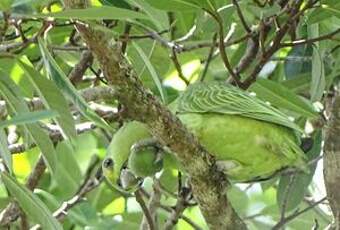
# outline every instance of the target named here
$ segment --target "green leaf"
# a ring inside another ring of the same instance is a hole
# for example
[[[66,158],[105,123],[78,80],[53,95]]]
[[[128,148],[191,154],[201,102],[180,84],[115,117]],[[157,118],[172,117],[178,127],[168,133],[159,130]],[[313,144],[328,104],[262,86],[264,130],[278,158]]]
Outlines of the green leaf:
[[[84,206],[87,202],[82,202],[68,211],[67,220],[70,220],[72,223],[80,225],[85,227],[85,226],[89,224],[89,219],[86,215],[86,214],[91,208],[94,209],[94,207],[88,205],[86,206],[87,210],[80,206]],[[53,210],[58,209],[62,204],[55,196],[48,192],[40,189],[35,189],[34,191],[37,196],[46,204]]]
[[[340,18],[340,2],[337,0],[332,0],[328,1],[325,1],[322,3],[320,7],[315,8],[311,14],[309,16],[307,22],[309,24],[317,23],[334,16]]]
[[[7,137],[7,136],[3,128],[0,128],[0,156],[1,158],[4,162],[10,173],[12,173],[12,157],[10,152],[8,148]]]
[[[34,123],[44,119],[50,119],[60,115],[56,111],[50,110],[41,110],[43,111],[39,111],[27,112],[21,113],[12,117],[11,119],[0,122],[0,128],[4,128],[9,126],[12,125],[20,125]]]
[[[324,90],[325,90],[326,84],[325,74],[323,61],[320,53],[317,47],[314,47],[312,59],[312,75],[310,92],[311,96],[311,101],[318,101],[322,98]]]
[[[295,76],[295,77],[291,79],[287,80],[281,82],[282,85],[287,88],[296,93],[308,90],[310,86],[311,79],[311,75],[310,72],[302,74],[296,75]]]
[[[51,109],[56,111],[60,114],[55,120],[56,122],[61,128],[63,132],[67,137],[73,139],[76,135],[75,124],[71,113],[68,107],[68,103],[58,88],[54,83],[43,76],[36,70],[30,65],[25,63],[26,60],[17,59],[19,65],[36,90],[44,105],[47,109]]]
[[[166,102],[165,93],[163,89],[162,84],[160,80],[160,78],[157,73],[149,59],[144,52],[141,47],[140,47],[136,44],[138,43],[132,42],[133,47],[134,47],[144,62],[147,68],[150,73],[153,80],[156,85],[161,97],[164,104]]]
[[[13,0],[2,0],[0,3],[0,11],[8,11],[11,7]]]
[[[125,0],[115,1],[117,0],[99,0],[99,2],[100,2],[104,5],[119,7],[120,8],[131,9],[130,5],[128,3],[127,4]]]
[[[70,142],[64,141],[58,144],[56,148],[57,158],[58,159],[57,174],[54,178],[57,182],[62,183],[63,187],[59,189],[64,199],[67,199],[75,193],[79,187],[83,179],[81,173],[77,160],[75,157],[75,153]]]
[[[70,9],[63,11],[54,13],[44,14],[39,14],[29,15],[27,16],[41,18],[52,17],[60,19],[68,19],[73,18],[85,20],[100,20],[105,19],[118,20],[141,19],[149,19],[149,17],[143,14],[139,13],[135,11],[125,9],[111,6],[103,6],[99,7],[92,7],[84,9]]]
[[[56,173],[56,167],[57,163],[55,150],[52,142],[47,134],[39,125],[35,124],[25,124],[24,127],[25,129],[30,135],[41,151],[46,161],[47,166],[52,173]],[[18,115],[24,113],[28,113],[29,109],[23,99],[24,98],[21,92],[19,87],[15,85],[15,84],[4,72],[0,80],[0,92],[15,115]]]
[[[92,121],[100,127],[112,131],[112,127],[107,124],[104,119],[99,116],[93,111],[91,109],[86,102],[78,93],[75,87],[71,83],[65,74],[62,70],[49,52],[46,46],[40,38],[38,41],[45,65],[46,68],[51,78],[63,93],[68,96],[68,97],[78,108],[83,115],[87,118]]]
[[[302,201],[310,183],[311,183],[313,177],[316,169],[316,164],[311,164],[309,167],[309,173],[298,173],[291,175],[286,175],[281,177],[279,183],[277,196],[277,200],[279,207],[282,207],[284,202],[286,206],[285,212],[291,211],[297,208]],[[317,131],[314,137],[314,141],[312,149],[306,153],[308,161],[310,161],[316,158],[320,155],[321,151],[322,141],[322,136],[321,131]],[[289,194],[287,194],[288,187],[289,185]]]
[[[184,2],[188,3],[195,4],[195,5],[205,9],[212,10],[214,11],[216,9],[216,5],[214,1],[210,0],[181,0]]]
[[[126,1],[133,5],[134,5],[143,11],[148,15],[150,19],[160,32],[161,31],[169,29],[168,17],[166,12],[162,11],[159,10],[153,7],[144,0],[128,0]]]
[[[311,45],[307,45],[306,44],[302,45],[294,46],[289,52],[286,58],[285,59],[284,66],[285,78],[288,79],[293,79],[301,74],[306,73],[310,73],[312,68],[311,63],[313,49]]]
[[[6,187],[10,192],[13,197],[17,200],[21,208],[25,211],[26,215],[33,219],[37,223],[41,225],[42,229],[57,230],[61,230],[63,229],[59,222],[53,217],[51,213],[42,201],[35,196],[32,192],[20,184],[13,178],[6,173],[2,172],[1,175],[2,180]]]
[[[263,99],[269,102],[275,106],[286,109],[307,117],[313,117],[311,118],[318,116],[312,105],[282,85],[276,82],[266,79],[259,79],[251,86],[250,90],[255,92],[258,97]]]
[[[146,0],[149,4],[156,8],[168,11],[172,11],[176,12],[181,11],[194,11],[200,9],[198,6],[189,2],[187,2],[183,0],[171,0],[173,1],[165,0]]]

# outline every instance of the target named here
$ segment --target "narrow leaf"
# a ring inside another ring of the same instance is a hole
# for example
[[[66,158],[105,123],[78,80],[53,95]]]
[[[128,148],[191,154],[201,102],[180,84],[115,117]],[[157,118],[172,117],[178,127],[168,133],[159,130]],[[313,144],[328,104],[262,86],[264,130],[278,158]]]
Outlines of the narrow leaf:
[[[3,128],[0,128],[0,156],[4,162],[6,166],[10,173],[12,173],[12,157],[10,152],[8,148],[7,137]]]
[[[99,20],[108,19],[117,20],[140,19],[149,19],[148,16],[138,12],[121,8],[110,6],[102,6],[98,7],[92,7],[84,9],[69,9],[64,11],[46,14],[40,14],[28,15],[28,16],[41,18],[52,17],[60,19],[68,19],[73,18],[87,20]]]
[[[56,122],[61,128],[64,134],[69,138],[74,138],[76,135],[75,124],[71,113],[68,107],[68,103],[56,85],[50,80],[41,75],[38,71],[28,64],[26,64],[24,60],[17,59],[19,65],[25,73],[27,77],[30,81],[39,95],[44,105],[47,109],[51,109],[56,111],[60,114],[55,120]]]
[[[317,47],[314,47],[312,59],[312,75],[310,92],[311,96],[311,101],[318,101],[322,98],[326,85],[325,74],[323,62],[321,55]]]
[[[133,42],[132,41],[133,46],[136,50],[144,62],[147,68],[151,75],[152,79],[157,87],[158,90],[161,96],[163,102],[165,103],[166,99],[165,98],[165,93],[163,89],[162,84],[158,75],[155,69],[147,56],[142,49],[142,48],[137,45],[137,43]]]
[[[304,73],[302,74],[296,75],[294,78],[286,80],[281,82],[282,85],[295,93],[296,93],[308,90],[310,86],[311,78],[311,74],[309,73]]]
[[[279,207],[282,207],[285,202],[285,212],[291,211],[297,208],[302,201],[304,197],[309,185],[311,182],[315,172],[316,167],[316,163],[309,165],[309,173],[298,173],[291,175],[286,175],[281,177],[279,183],[277,197]],[[313,148],[306,153],[308,161],[311,161],[319,156],[321,152],[322,138],[321,130],[315,134]],[[289,195],[287,193],[289,185]]]
[[[173,1],[165,0],[146,0],[149,4],[156,8],[168,11],[176,11],[174,12],[183,11],[193,11],[201,9],[196,5],[189,2],[187,2],[183,0],[171,0]]]
[[[47,165],[49,169],[52,173],[56,173],[56,168],[57,162],[55,150],[52,142],[49,137],[46,133],[39,125],[35,124],[25,124],[24,126],[26,130],[40,149],[46,161]],[[23,99],[23,97],[19,87],[4,73],[0,79],[0,92],[15,115],[18,115],[24,113],[28,113],[29,109]]]
[[[81,173],[77,160],[75,158],[74,148],[72,147],[71,143],[67,141],[63,141],[58,144],[56,148],[58,162],[57,171],[58,172],[54,179],[59,182],[62,182],[63,187],[60,190],[62,193],[61,197],[65,199],[69,198],[71,196],[76,192],[80,185],[83,179]]]
[[[0,122],[0,128],[9,127],[7,126],[14,125],[18,125],[29,124],[37,122],[41,120],[54,118],[55,117],[59,115],[56,111],[48,110],[42,110],[44,111],[39,111],[27,112],[21,113],[12,117],[11,119],[3,121]]]
[[[78,108],[83,115],[90,120],[94,122],[99,126],[110,131],[113,129],[104,120],[93,111],[91,109],[86,102],[78,93],[75,87],[71,83],[65,74],[61,69],[52,56],[49,52],[46,46],[43,41],[39,38],[39,44],[42,55],[44,60],[45,66],[51,78],[56,84],[63,93],[68,96],[68,97]]]
[[[151,6],[147,1],[143,0],[127,0],[129,3],[136,6],[143,11],[148,15],[150,19],[157,28],[160,31],[165,30],[169,28],[168,17],[166,12],[159,10]]]
[[[266,79],[259,79],[251,86],[250,90],[255,92],[258,97],[263,99],[280,108],[283,108],[297,113],[303,116],[310,117],[316,117],[317,114],[312,105],[305,100],[304,100],[284,86],[276,82]]]
[[[41,225],[42,229],[59,230],[63,229],[59,222],[53,217],[51,213],[42,201],[35,196],[32,192],[20,184],[13,178],[6,173],[2,173],[1,176],[2,180],[6,187],[10,192],[13,197],[17,200],[21,208],[25,211],[26,215],[33,219],[36,222]]]

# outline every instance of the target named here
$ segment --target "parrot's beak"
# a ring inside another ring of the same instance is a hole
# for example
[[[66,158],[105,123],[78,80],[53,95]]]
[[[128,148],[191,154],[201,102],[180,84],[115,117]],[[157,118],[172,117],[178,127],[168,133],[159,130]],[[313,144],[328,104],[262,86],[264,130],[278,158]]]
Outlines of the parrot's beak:
[[[138,189],[139,189],[143,182],[143,178],[137,177],[128,169],[124,167],[119,173],[115,172],[114,167],[114,163],[112,159],[113,158],[107,158],[103,161],[102,166],[103,175],[111,186],[115,189],[123,193],[130,193],[134,192]]]
[[[129,192],[129,193],[134,192],[139,189],[143,182],[143,179],[139,177],[136,177],[129,169],[125,168],[124,167],[121,171],[120,177],[119,180],[119,184],[120,184],[122,189],[124,189],[124,191]]]

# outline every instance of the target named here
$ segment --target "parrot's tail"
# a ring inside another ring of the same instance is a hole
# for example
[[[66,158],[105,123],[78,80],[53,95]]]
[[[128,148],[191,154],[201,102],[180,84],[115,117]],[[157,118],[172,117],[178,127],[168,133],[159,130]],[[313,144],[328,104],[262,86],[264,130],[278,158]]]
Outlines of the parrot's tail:
[[[287,142],[286,142],[289,147],[289,157],[292,161],[292,162],[291,166],[295,167],[300,170],[306,173],[309,173],[309,169],[307,163],[307,157],[305,154],[304,149],[296,144],[294,141],[289,138],[287,138]],[[288,155],[287,153],[286,156]]]

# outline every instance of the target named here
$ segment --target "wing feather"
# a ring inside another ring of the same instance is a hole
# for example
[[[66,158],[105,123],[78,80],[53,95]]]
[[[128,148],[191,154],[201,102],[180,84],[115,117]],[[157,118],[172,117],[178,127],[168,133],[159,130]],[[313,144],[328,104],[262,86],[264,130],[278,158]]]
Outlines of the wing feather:
[[[207,83],[198,83],[191,86],[181,95],[178,101],[177,110],[178,113],[187,113],[191,112],[196,113],[203,113],[212,112],[225,114],[238,115],[260,120],[270,122],[290,128],[298,131],[303,132],[301,128],[289,119],[285,114],[256,97],[251,95],[249,92],[243,91],[231,85],[218,82],[211,82]]]

